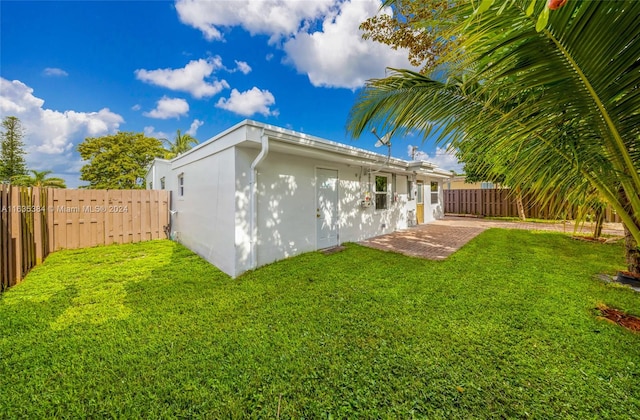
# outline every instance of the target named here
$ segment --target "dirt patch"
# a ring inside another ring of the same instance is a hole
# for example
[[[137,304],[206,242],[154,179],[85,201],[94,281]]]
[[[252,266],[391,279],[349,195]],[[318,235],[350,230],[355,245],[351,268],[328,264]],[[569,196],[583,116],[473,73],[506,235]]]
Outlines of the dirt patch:
[[[602,237],[597,238],[585,236],[571,236],[571,239],[583,241],[588,242],[595,242],[604,243],[608,240],[607,239]]]
[[[640,333],[640,318],[632,315],[627,314],[620,310],[614,308],[610,308],[604,305],[602,305],[595,309],[601,314],[598,318],[614,323],[623,327],[633,332]]]
[[[346,247],[342,246],[337,246],[335,247],[327,248],[320,251],[325,255],[330,255],[335,253],[340,252],[346,249]]]

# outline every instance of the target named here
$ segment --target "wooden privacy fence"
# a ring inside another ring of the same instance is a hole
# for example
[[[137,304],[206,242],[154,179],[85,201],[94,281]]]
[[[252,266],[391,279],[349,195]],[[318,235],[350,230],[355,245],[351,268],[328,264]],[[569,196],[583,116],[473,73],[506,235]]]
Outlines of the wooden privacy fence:
[[[63,249],[73,249],[118,243],[129,243],[164,238],[169,224],[170,191],[144,190],[79,190],[34,188],[0,185],[0,291],[19,282],[33,266],[40,263],[51,252]]]
[[[445,213],[473,215],[492,217],[519,217],[515,195],[510,189],[466,189],[462,190],[444,190]],[[543,206],[535,202],[532,198],[525,194],[522,198],[526,217],[530,218],[547,219],[555,218],[549,206]],[[621,222],[620,217],[608,206],[605,212],[605,222]],[[574,219],[577,214],[577,208],[567,205],[565,212],[566,219]]]
[[[75,190],[49,189],[48,214],[48,221],[50,229],[50,242],[51,251],[62,249],[74,249],[102,245],[138,242],[166,237],[165,228],[169,223],[169,191],[161,190]]]
[[[47,201],[47,190],[38,188],[12,187],[3,183],[0,188],[0,291],[13,285],[20,281],[32,267],[41,262],[50,252],[46,218],[46,213],[40,211]]]

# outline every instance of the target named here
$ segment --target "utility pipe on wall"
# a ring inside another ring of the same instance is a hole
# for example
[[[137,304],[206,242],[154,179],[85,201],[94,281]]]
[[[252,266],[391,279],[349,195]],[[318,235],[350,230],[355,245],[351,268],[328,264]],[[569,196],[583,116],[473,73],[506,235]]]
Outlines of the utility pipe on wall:
[[[250,244],[251,264],[250,268],[253,269],[257,267],[257,188],[256,184],[257,180],[257,166],[265,159],[269,152],[269,140],[263,127],[261,135],[261,151],[251,164],[250,177]]]

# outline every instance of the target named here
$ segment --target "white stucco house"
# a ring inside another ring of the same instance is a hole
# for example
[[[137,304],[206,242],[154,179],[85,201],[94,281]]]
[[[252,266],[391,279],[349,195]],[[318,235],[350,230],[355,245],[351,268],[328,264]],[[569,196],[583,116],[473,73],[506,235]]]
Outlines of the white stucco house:
[[[149,189],[171,189],[171,237],[200,255],[232,277],[259,266],[302,253],[336,246],[345,242],[358,241],[443,217],[444,210],[442,189],[443,181],[451,178],[451,173],[424,161],[405,161],[270,125],[246,120],[171,160],[156,159],[145,177]]]

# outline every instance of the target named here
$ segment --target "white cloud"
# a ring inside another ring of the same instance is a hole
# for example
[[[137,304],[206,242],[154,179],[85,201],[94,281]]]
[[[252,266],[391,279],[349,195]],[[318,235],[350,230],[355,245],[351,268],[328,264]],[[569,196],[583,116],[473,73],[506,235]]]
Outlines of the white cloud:
[[[185,133],[195,137],[198,129],[200,127],[205,123],[198,119],[195,119],[191,124],[189,129]]]
[[[124,121],[123,117],[104,108],[96,112],[78,112],[70,110],[62,112],[43,108],[44,100],[33,96],[33,89],[18,80],[10,81],[0,77],[0,114],[2,118],[11,115],[19,118],[25,131],[25,145],[32,150],[47,154],[58,154],[73,148],[73,141],[84,136],[97,136],[116,131]]]
[[[169,98],[165,96],[156,102],[156,108],[148,112],[143,113],[143,115],[152,118],[162,119],[177,118],[188,113],[189,109],[189,105],[186,100],[179,98]]]
[[[246,62],[242,61],[235,60],[236,66],[236,70],[241,72],[246,75],[247,74],[250,72],[251,72],[252,68]]]
[[[253,35],[258,34],[265,34],[271,36],[271,42],[276,42],[279,38],[292,35],[299,31],[302,26],[326,14],[334,6],[335,0],[309,0],[305,1],[297,0],[264,0],[260,1],[248,0],[218,1],[194,0],[177,0],[175,6],[181,21],[186,24],[200,30],[208,40],[220,40],[224,38],[223,29],[236,26],[240,26]]]
[[[140,104],[136,104],[130,108],[134,111],[139,111],[141,109],[141,105]]]
[[[160,131],[156,131],[154,126],[145,126],[143,129],[144,134],[148,137],[152,137],[158,139],[169,139],[170,135],[164,132]]]
[[[185,67],[176,69],[163,69],[149,70],[141,69],[135,70],[136,78],[144,82],[174,90],[188,92],[196,98],[210,97],[215,95],[224,89],[229,87],[228,83],[224,80],[206,80],[212,79],[212,75],[216,70],[225,68],[223,67],[221,57],[217,56],[206,59],[192,60]]]
[[[51,170],[58,174],[67,174],[62,177],[67,180],[68,186],[73,187],[78,185],[78,171],[83,164],[74,148],[87,137],[96,137],[116,132],[124,121],[123,117],[104,108],[96,112],[79,112],[71,110],[62,112],[44,108],[44,100],[33,95],[33,89],[18,80],[10,81],[0,77],[0,119],[9,116],[15,116],[19,118],[23,126],[27,166],[31,169],[42,170]]]
[[[322,30],[311,33],[302,32],[284,43],[284,49],[287,54],[287,59],[299,72],[307,74],[311,83],[315,86],[357,88],[362,86],[367,79],[384,77],[386,67],[406,68],[411,67],[407,57],[407,52],[402,50],[394,50],[383,44],[363,40],[359,25],[368,18],[377,14],[381,3],[376,0],[350,1],[342,3],[340,13],[327,16],[322,23]],[[390,13],[387,8],[383,13]]]
[[[175,5],[181,21],[202,31],[208,40],[223,40],[223,28],[239,26],[253,34],[262,34],[270,36],[270,43],[279,45],[287,53],[284,61],[292,65],[299,73],[306,74],[313,86],[336,87],[355,89],[361,87],[367,79],[384,77],[386,67],[411,68],[406,51],[393,49],[386,45],[363,39],[359,26],[365,20],[379,13],[391,14],[391,8],[380,9],[382,2],[378,0],[265,0],[261,1],[239,0],[214,2],[198,0],[178,0]],[[269,53],[266,58],[268,62],[274,56]]]
[[[43,74],[46,76],[57,77],[64,77],[68,76],[68,73],[62,69],[58,68],[52,68],[48,67],[43,70]]]
[[[427,153],[423,151],[417,150],[414,157],[415,160],[428,161],[438,166],[439,168],[447,170],[453,170],[460,174],[463,169],[463,164],[459,162],[455,154],[455,150],[451,149],[448,144],[444,147],[436,147],[435,155],[431,156]],[[411,158],[413,145],[409,145],[407,149],[407,155]]]
[[[261,90],[254,86],[251,90],[243,92],[233,89],[229,98],[220,98],[216,105],[216,107],[231,111],[242,116],[248,117],[257,113],[267,116],[273,115],[278,116],[278,110],[271,110],[270,106],[275,104],[275,99],[272,93],[267,90]]]

